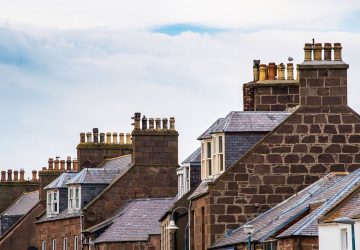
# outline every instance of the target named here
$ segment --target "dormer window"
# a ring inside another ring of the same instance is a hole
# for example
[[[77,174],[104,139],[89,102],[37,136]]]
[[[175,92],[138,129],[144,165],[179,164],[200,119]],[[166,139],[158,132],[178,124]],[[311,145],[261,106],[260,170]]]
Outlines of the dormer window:
[[[68,189],[68,207],[69,213],[74,213],[80,210],[80,186],[70,186]]]
[[[57,214],[59,214],[59,194],[58,190],[49,190],[51,191],[47,191],[47,216],[53,216]]]
[[[223,143],[223,136],[218,136],[218,163],[219,169],[221,172],[224,171],[224,160]]]
[[[211,142],[207,142],[206,145],[206,160],[207,172],[207,176],[211,176],[212,174],[212,159],[211,159],[212,157]]]

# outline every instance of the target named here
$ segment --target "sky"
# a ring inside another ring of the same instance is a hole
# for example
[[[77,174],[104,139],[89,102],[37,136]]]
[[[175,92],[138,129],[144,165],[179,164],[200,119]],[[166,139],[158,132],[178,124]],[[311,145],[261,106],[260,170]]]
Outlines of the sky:
[[[80,132],[90,132],[95,126],[102,132],[131,132],[131,118],[134,112],[140,112],[148,117],[176,117],[176,127],[179,132],[179,161],[183,160],[200,145],[196,138],[219,117],[224,117],[231,111],[242,110],[242,83],[252,81],[252,60],[259,59],[264,62],[286,63],[288,56],[293,57],[295,63],[303,62],[303,45],[315,38],[316,42],[341,42],[343,46],[343,60],[351,65],[348,72],[349,105],[360,113],[359,84],[356,77],[360,62],[360,0],[308,0],[298,1],[288,0],[260,1],[226,0],[222,1],[206,0],[154,0],[150,1],[140,0],[125,1],[121,0],[76,0],[16,0],[8,1],[0,0],[0,115],[1,119],[0,170],[24,168],[28,177],[33,169],[38,170],[45,166],[49,157],[75,157]]]

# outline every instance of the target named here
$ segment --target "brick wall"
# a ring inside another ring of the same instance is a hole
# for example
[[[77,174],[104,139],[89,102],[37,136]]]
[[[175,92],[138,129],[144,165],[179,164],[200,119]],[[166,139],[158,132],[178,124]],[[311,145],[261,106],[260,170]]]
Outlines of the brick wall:
[[[254,145],[262,138],[268,133],[266,132],[250,132],[248,133],[226,133],[225,136],[225,168],[226,168],[230,166],[235,162]]]
[[[39,184],[40,183],[36,182],[24,181],[26,182],[0,182],[0,213],[2,212],[13,202],[22,194],[25,192],[31,192],[39,189]]]
[[[149,241],[145,242],[129,242],[109,243],[101,243],[96,245],[97,249],[102,250],[140,250],[138,249],[145,250],[159,250],[161,249],[160,244],[160,236],[158,235],[153,235],[155,236],[150,236],[150,237]],[[87,250],[87,248],[84,249]]]
[[[290,237],[292,238],[287,238],[279,239],[277,243],[277,249],[280,250],[294,250],[298,249],[307,250],[318,250],[319,246],[318,237]]]
[[[211,225],[211,221],[210,214],[212,215],[221,213],[215,205],[210,211],[210,204],[208,196],[204,195],[204,196],[200,197],[195,200],[193,200],[191,209],[193,213],[192,221],[193,233],[194,237],[192,239],[192,245],[193,249],[205,250],[209,247],[212,241],[211,236],[212,238],[211,232],[218,232],[218,225]]]
[[[265,83],[248,83],[243,85],[244,105],[244,111],[283,111],[298,105],[299,103],[299,83],[295,81],[278,81],[268,81]]]
[[[51,249],[53,239],[56,239],[56,249],[63,249],[63,240],[66,236],[68,243],[68,249],[74,249],[74,237],[78,235],[78,249],[80,249],[81,240],[80,231],[81,233],[80,224],[80,220],[79,216],[74,218],[63,219],[46,222],[38,223],[36,224],[37,238],[37,243],[38,249],[41,249],[41,245],[42,241],[46,241],[47,249]]]

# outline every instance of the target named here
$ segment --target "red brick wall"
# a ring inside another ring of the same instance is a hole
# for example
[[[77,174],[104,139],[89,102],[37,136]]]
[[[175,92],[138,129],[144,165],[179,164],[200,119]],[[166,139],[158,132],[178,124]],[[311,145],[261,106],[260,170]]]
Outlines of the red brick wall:
[[[38,241],[37,243],[36,227],[34,223],[37,217],[43,212],[45,208],[40,204],[36,205],[28,214],[17,222],[14,227],[0,238],[0,249],[3,250],[26,249],[30,246],[37,246]]]
[[[159,250],[161,249],[160,242],[160,236],[158,235],[153,235],[155,236],[150,236],[150,240],[146,242],[125,242],[105,243],[101,243],[96,245],[98,250],[140,250],[138,249],[145,250]]]
[[[287,83],[274,81],[270,83],[248,83],[243,85],[243,99],[244,111],[283,111],[296,106],[299,104],[299,83],[292,81]]]
[[[56,239],[56,249],[63,249],[63,239],[66,237],[68,241],[68,249],[74,249],[74,237],[78,235],[78,242],[79,244],[78,249],[80,249],[81,241],[81,235],[80,220],[79,216],[74,218],[65,219],[39,223],[36,224],[37,238],[37,243],[38,249],[41,249],[41,244],[45,239],[46,243],[47,249],[51,249],[53,239]]]

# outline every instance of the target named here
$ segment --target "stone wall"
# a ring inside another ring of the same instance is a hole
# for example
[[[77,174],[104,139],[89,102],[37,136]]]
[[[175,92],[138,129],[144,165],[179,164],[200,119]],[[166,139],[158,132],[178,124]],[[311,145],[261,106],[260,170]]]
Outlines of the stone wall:
[[[81,249],[80,245],[81,243],[81,238],[80,231],[81,233],[80,222],[80,217],[73,217],[75,218],[60,219],[46,222],[38,223],[36,224],[37,238],[37,245],[38,249],[42,249],[41,248],[42,241],[46,241],[47,249],[51,249],[53,239],[56,239],[56,249],[63,249],[63,238],[67,238],[68,249],[74,249],[74,237],[78,235],[78,249]]]
[[[230,166],[235,162],[245,153],[261,139],[268,133],[266,132],[250,132],[248,133],[226,133],[225,136],[225,168],[229,167]]]
[[[205,195],[205,196],[200,197],[193,201],[191,209],[192,211],[192,226],[193,228],[192,249],[206,249],[210,246],[211,242],[211,232],[218,232],[218,225],[211,225],[211,217],[215,214],[219,214],[224,211],[219,211],[217,207],[213,207],[210,211],[210,206],[209,197]]]
[[[280,250],[295,250],[299,249],[306,250],[318,250],[319,246],[318,237],[306,237],[302,236],[304,237],[295,237],[279,239],[277,243],[277,249]]]
[[[283,111],[298,105],[299,103],[299,86],[298,82],[294,81],[280,81],[276,80],[272,81],[267,80],[266,83],[251,82],[243,85],[243,99],[244,111]]]

